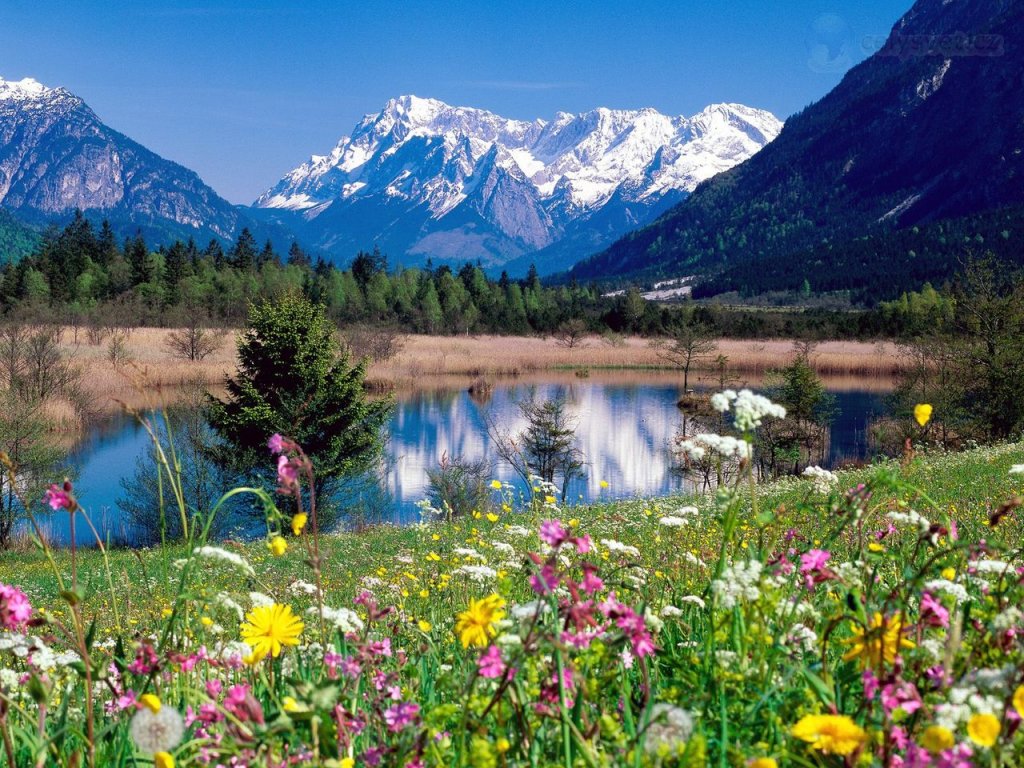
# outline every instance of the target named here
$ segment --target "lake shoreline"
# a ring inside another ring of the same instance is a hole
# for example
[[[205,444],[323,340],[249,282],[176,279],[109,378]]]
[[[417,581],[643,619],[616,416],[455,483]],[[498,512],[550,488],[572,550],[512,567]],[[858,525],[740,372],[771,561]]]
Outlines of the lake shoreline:
[[[430,336],[403,333],[399,351],[389,360],[371,363],[367,372],[367,388],[380,392],[437,387],[467,387],[478,379],[494,385],[497,381],[526,379],[541,374],[584,377],[615,372],[650,372],[682,377],[661,359],[645,337],[624,337],[612,343],[596,335],[569,349],[551,337],[521,336]],[[173,404],[192,386],[215,391],[236,368],[235,331],[226,333],[219,348],[205,360],[192,362],[179,359],[166,349],[166,339],[173,329],[138,328],[127,337],[124,361],[111,363],[106,345],[89,345],[66,329],[61,347],[83,371],[83,386],[97,416],[109,415],[123,409],[149,410]],[[823,379],[834,384],[846,380],[860,389],[891,390],[901,370],[900,354],[895,342],[824,341],[815,346],[810,358],[812,366]],[[768,372],[786,365],[795,355],[794,340],[752,340],[722,339],[716,353],[727,357],[723,372],[730,385],[759,385]],[[693,367],[690,380],[704,387],[719,382],[720,373],[711,356]],[[75,432],[88,426],[63,415],[60,404],[55,406],[57,431]]]

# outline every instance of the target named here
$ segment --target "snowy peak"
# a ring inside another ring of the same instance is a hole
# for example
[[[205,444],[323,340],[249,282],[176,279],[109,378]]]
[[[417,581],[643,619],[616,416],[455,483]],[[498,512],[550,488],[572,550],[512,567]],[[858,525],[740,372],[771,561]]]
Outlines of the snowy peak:
[[[255,202],[257,207],[308,210],[336,200],[384,192],[394,186],[395,178],[382,178],[378,172],[391,164],[384,162],[405,144],[418,141],[425,151],[441,142],[446,161],[459,156],[463,172],[451,182],[462,183],[474,175],[474,166],[496,146],[499,165],[516,166],[531,183],[541,198],[551,198],[559,189],[577,207],[588,209],[607,200],[625,183],[635,185],[650,177],[652,183],[639,196],[670,190],[690,191],[701,181],[749,157],[778,134],[782,123],[768,112],[734,104],[711,105],[692,118],[670,117],[649,109],[631,111],[600,108],[576,115],[560,112],[551,120],[522,121],[504,118],[486,110],[451,106],[437,100],[408,95],[390,100],[379,113],[368,115],[326,155],[316,155],[294,170]],[[661,171],[652,179],[648,168],[657,157]],[[423,200],[437,210],[449,210],[451,206]],[[408,167],[400,171],[406,175],[424,171],[420,168]]]
[[[17,81],[7,81],[0,77],[0,100],[14,100],[21,101],[38,99],[53,93],[55,89],[48,88],[32,78],[27,78]]]
[[[619,222],[618,228],[641,221],[682,198],[704,180],[750,157],[779,133],[782,123],[770,113],[736,104],[713,104],[692,117],[664,115],[653,109],[617,110],[602,107],[578,114],[559,112],[552,119],[516,120],[472,107],[452,106],[435,99],[406,95],[388,101],[380,112],[367,115],[328,154],[312,156],[257,199],[255,207],[298,213],[324,248],[347,243],[356,209],[361,223],[370,219],[384,222],[382,229],[360,229],[360,235],[408,253],[454,259],[479,258],[491,263],[553,245],[603,210],[602,220]],[[629,210],[603,211],[608,204]],[[391,236],[400,229],[405,233],[401,239]]]

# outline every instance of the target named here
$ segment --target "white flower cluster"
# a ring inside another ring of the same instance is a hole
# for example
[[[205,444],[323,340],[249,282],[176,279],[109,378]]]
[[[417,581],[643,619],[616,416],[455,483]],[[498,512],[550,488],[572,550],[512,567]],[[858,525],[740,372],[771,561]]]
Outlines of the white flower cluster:
[[[482,562],[486,562],[487,558],[475,549],[464,547],[455,547],[453,550],[453,554],[464,559],[474,559]]]
[[[249,576],[255,576],[255,572],[253,568],[244,558],[237,554],[218,547],[208,546],[203,546],[194,550],[193,555],[206,559],[221,562],[238,568]]]
[[[491,546],[495,551],[504,556],[515,556],[515,549],[511,544],[498,540],[491,541]]]
[[[830,493],[832,489],[838,485],[839,479],[837,475],[818,466],[809,466],[803,471],[802,475],[812,480],[814,490],[819,493],[824,494]]]
[[[334,608],[324,605],[323,610],[324,620],[338,630],[344,634],[357,633],[363,630],[365,625],[361,618],[353,611],[347,608]],[[316,605],[307,609],[307,615],[319,617],[319,609]]]
[[[674,753],[687,742],[692,734],[694,727],[693,717],[688,711],[667,703],[656,703],[651,710],[650,721],[645,733],[644,749],[648,754],[657,755],[665,753]]]
[[[746,459],[750,457],[750,445],[744,440],[731,436],[723,436],[711,433],[704,433],[685,440],[680,445],[680,451],[692,460],[699,461],[703,459],[708,451],[716,452],[726,459]]]
[[[816,633],[813,630],[802,623],[795,623],[785,637],[782,643],[785,647],[791,648],[795,651],[805,653],[812,653],[817,650],[818,640]]]
[[[315,595],[317,592],[317,588],[315,584],[300,579],[293,582],[288,586],[287,590],[290,594],[297,595]]]
[[[786,409],[765,397],[754,393],[748,389],[743,389],[738,393],[730,389],[712,396],[711,401],[712,407],[722,413],[733,411],[734,426],[741,432],[751,432],[760,426],[764,418],[771,417],[782,419],[786,417]]]
[[[484,565],[476,565],[468,564],[459,567],[453,571],[453,575],[460,575],[465,577],[474,582],[483,584],[492,581],[497,578],[497,572],[491,567]]]
[[[268,608],[276,604],[274,598],[262,593],[253,591],[249,593],[250,600],[254,608]]]
[[[908,513],[904,513],[893,511],[886,515],[896,523],[903,523],[917,528],[922,533],[928,532],[931,526],[931,522],[926,518],[915,511],[911,509]]]
[[[986,695],[969,686],[955,686],[950,690],[948,702],[938,704],[935,710],[936,716],[936,724],[947,728],[952,731],[956,731],[957,727],[966,722],[975,714],[992,714],[998,717],[998,713],[1002,713],[1004,706],[1000,698],[992,695]]]
[[[230,611],[236,614],[239,620],[242,620],[245,612],[242,606],[225,593],[218,593],[215,597],[213,601],[215,605]]]
[[[983,559],[970,562],[968,565],[979,573],[987,573],[1001,575],[1008,575],[1014,572],[1013,566],[1009,563],[1003,561],[990,559]]]
[[[1008,474],[1024,474],[1024,464],[1016,464],[1011,467]]]
[[[959,603],[965,602],[970,598],[965,586],[946,579],[937,579],[926,582],[924,586],[927,591],[937,593],[943,593],[952,596]]]
[[[700,510],[695,506],[684,506],[677,509],[673,514],[664,516],[659,519],[659,524],[666,527],[682,527],[688,523],[689,519],[698,515]]]
[[[731,564],[724,569],[720,578],[712,581],[712,590],[722,608],[730,609],[736,606],[739,602],[756,600],[760,596],[759,585],[763,564],[756,560],[751,560],[746,562],[740,561]]]
[[[635,557],[640,557],[640,551],[634,546],[628,545],[613,539],[601,539],[600,543],[612,553],[632,556]]]
[[[506,530],[509,535],[521,538],[523,538],[531,536],[533,532],[524,526],[514,524],[512,525],[507,525]]]

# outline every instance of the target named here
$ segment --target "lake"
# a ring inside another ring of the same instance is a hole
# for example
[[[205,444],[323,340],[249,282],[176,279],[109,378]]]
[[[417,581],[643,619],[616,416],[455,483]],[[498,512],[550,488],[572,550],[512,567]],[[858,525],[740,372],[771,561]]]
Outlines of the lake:
[[[487,433],[487,418],[516,433],[525,425],[516,403],[531,394],[539,398],[564,397],[577,424],[577,443],[587,460],[587,477],[572,481],[567,497],[570,503],[606,498],[661,495],[684,489],[684,480],[672,472],[668,448],[683,417],[676,405],[682,392],[675,378],[662,373],[602,374],[580,379],[567,375],[550,375],[539,381],[514,380],[496,383],[488,398],[472,397],[464,386],[398,393],[387,446],[388,464],[375,519],[398,523],[419,520],[416,502],[426,497],[428,468],[436,467],[443,456],[488,460],[493,466],[492,477],[511,482],[518,482],[510,468],[501,464]],[[76,494],[100,530],[116,540],[130,538],[130,531],[118,507],[122,479],[132,477],[150,442],[147,432],[134,420],[122,415],[93,427],[69,454],[69,464],[75,471]],[[839,413],[833,424],[827,462],[831,466],[843,460],[862,459],[868,456],[867,431],[869,420],[883,412],[885,392],[872,387],[851,388],[847,382],[841,389],[829,389],[836,396]],[[66,514],[52,514],[46,526],[55,542],[68,543]],[[78,542],[89,543],[92,538],[79,528]]]

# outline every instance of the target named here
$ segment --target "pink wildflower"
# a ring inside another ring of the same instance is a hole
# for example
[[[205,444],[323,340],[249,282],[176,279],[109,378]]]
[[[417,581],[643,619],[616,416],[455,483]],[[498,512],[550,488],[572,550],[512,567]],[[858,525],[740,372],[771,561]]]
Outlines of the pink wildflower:
[[[506,669],[506,666],[502,658],[501,650],[495,645],[491,645],[482,655],[478,662],[478,668],[481,676],[487,678],[497,678],[503,675]]]
[[[297,481],[298,477],[298,473],[296,468],[285,455],[279,455],[277,469],[278,477],[278,482],[282,488],[291,488]]]
[[[32,609],[27,597],[20,589],[11,585],[0,584],[0,627],[7,629],[17,629],[23,626],[31,617]]]
[[[546,520],[541,523],[539,533],[540,539],[553,548],[557,548],[569,538],[569,533],[559,520]]]
[[[403,702],[384,711],[384,718],[391,732],[398,732],[402,730],[414,721],[419,712],[419,706],[413,702]]]
[[[920,610],[923,623],[933,626],[949,628],[949,612],[945,607],[928,592],[923,592],[921,599],[921,603]]]
[[[62,488],[54,483],[45,493],[44,500],[54,511],[62,509],[73,511],[76,506],[76,504],[71,494],[72,487],[70,482],[65,481]]]
[[[604,585],[603,581],[597,576],[597,568],[589,564],[583,564],[584,576],[580,584],[580,586],[585,593],[593,595],[603,589]]]
[[[531,575],[530,582],[531,588],[537,593],[542,595],[550,593],[559,584],[559,578],[552,564],[545,564],[541,569],[540,574]]]
[[[275,433],[268,439],[268,448],[272,453],[279,454],[283,453],[285,449],[285,440],[279,433]]]

